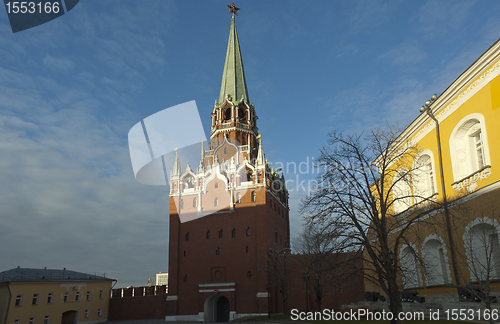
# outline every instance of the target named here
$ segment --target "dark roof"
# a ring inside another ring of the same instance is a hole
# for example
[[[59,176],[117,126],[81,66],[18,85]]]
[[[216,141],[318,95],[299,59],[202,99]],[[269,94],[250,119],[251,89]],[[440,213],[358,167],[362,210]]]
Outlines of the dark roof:
[[[115,279],[107,278],[104,276],[94,274],[90,274],[64,269],[63,270],[57,269],[40,269],[22,268],[18,267],[18,268],[11,269],[0,273],[0,283],[19,282],[51,282],[74,281],[115,281]]]

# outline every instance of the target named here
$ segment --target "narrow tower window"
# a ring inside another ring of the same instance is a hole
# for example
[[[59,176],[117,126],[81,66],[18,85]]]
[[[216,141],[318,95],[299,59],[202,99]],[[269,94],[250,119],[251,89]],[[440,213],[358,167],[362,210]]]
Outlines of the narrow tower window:
[[[185,235],[185,240],[188,241],[189,241],[189,232],[186,232]]]
[[[251,196],[252,198],[252,202],[256,202],[256,193],[254,192],[253,191]]]
[[[220,255],[220,249],[218,246],[216,249],[216,255]]]
[[[250,236],[250,227],[247,227],[246,230],[246,235],[247,237]]]
[[[234,227],[232,230],[232,238],[235,238],[236,236],[236,231]]]
[[[219,237],[220,239],[223,238],[223,231],[221,228],[219,231]]]

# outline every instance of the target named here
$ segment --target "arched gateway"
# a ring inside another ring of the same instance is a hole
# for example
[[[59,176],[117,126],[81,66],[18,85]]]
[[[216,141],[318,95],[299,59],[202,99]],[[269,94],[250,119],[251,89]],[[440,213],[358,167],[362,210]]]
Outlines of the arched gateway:
[[[229,322],[230,307],[229,300],[224,296],[219,294],[215,294],[207,298],[204,304],[204,322]]]

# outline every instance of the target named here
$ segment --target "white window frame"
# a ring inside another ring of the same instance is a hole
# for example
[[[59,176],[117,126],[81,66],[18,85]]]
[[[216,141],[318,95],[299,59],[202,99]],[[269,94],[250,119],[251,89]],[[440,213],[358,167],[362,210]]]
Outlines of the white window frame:
[[[23,299],[23,295],[21,294],[22,295],[18,295],[16,296],[15,307],[21,307],[22,305]],[[18,302],[19,300],[19,304]]]
[[[44,320],[44,324],[50,324],[50,316],[45,316]]]
[[[53,302],[53,293],[48,293],[47,300],[47,304],[52,304]]]
[[[68,303],[69,301],[69,292],[65,292],[63,298],[63,303]]]
[[[422,244],[422,257],[424,261],[424,274],[427,287],[428,286],[442,285],[451,283],[451,273],[448,261],[446,245],[443,239],[436,234],[432,234],[425,238]]]
[[[415,203],[418,203],[425,199],[429,198],[436,194],[437,194],[437,179],[438,175],[436,170],[433,152],[427,149],[422,151],[415,157],[412,168],[412,185],[414,193],[413,195]],[[419,165],[419,160],[426,156],[428,156],[430,160],[430,165],[431,169],[430,172],[432,175],[430,180],[428,170]],[[425,189],[422,188],[422,183],[425,187]]]
[[[393,178],[393,185],[392,189],[393,197],[393,204],[394,214],[399,214],[403,212],[412,206],[411,188],[409,184],[408,180],[402,179],[404,177],[409,177],[408,170],[405,168],[398,169]],[[406,196],[406,198],[400,198],[399,192],[402,197]]]
[[[483,159],[484,167],[491,165],[489,150],[488,139],[486,128],[485,120],[483,115],[478,113],[473,113],[461,119],[452,131],[449,141],[450,152],[454,179],[455,182],[461,181],[481,169],[477,163],[477,153],[473,145],[474,138],[472,137],[480,131],[482,139]]]
[[[496,263],[489,269],[488,268],[480,269],[483,264],[487,264],[488,260],[484,258],[484,254],[480,253],[475,255],[474,251],[484,251],[484,241],[481,241],[481,237],[473,237],[471,231],[477,226],[485,226],[491,228],[491,233],[487,234],[489,237],[496,236],[496,245],[500,239],[500,225],[496,219],[491,219],[487,217],[482,218],[478,218],[472,221],[465,227],[463,237],[469,268],[471,281],[481,281],[487,279],[483,274],[490,270],[490,275],[489,279],[500,279],[500,246],[495,247],[495,251],[491,251],[488,253],[494,253],[493,260]],[[474,246],[476,244],[479,246],[476,250]],[[470,268],[475,267],[475,270]]]
[[[418,251],[413,243],[409,243],[402,246],[400,250],[399,257],[401,269],[403,276],[403,284],[404,288],[417,288],[422,287],[422,279],[420,265],[418,261],[416,256],[413,251],[418,254]],[[407,252],[406,249],[410,249]]]
[[[33,297],[32,302],[32,306],[38,305],[39,299],[39,294],[37,293],[38,294],[34,294]]]

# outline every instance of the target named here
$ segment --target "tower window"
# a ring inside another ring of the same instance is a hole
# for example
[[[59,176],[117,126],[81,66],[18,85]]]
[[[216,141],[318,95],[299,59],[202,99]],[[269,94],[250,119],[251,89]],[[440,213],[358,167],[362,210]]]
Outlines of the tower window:
[[[206,239],[209,240],[210,238],[210,230],[207,230],[206,235]]]
[[[252,199],[252,202],[256,202],[256,193],[254,192],[253,191],[251,195]]]
[[[220,249],[218,246],[216,249],[216,253],[214,254],[219,255],[220,255]]]
[[[188,241],[189,241],[189,232],[186,232],[185,235],[185,240]]]
[[[232,238],[235,238],[236,235],[236,231],[234,227],[232,230]]]
[[[279,232],[275,231],[275,241],[277,244],[278,240],[278,233]]]
[[[183,282],[186,283],[187,281],[187,275],[185,274],[183,278]]]
[[[236,199],[236,203],[241,203],[241,194],[239,193],[237,193]]]
[[[228,154],[228,148],[226,147],[224,147],[224,154]]]
[[[248,253],[249,249],[247,245],[246,248],[246,253]]]
[[[251,275],[251,271],[248,271],[247,274],[247,278],[249,278],[250,280],[252,273]]]
[[[247,227],[246,230],[246,235],[247,237],[250,236],[250,227]]]
[[[221,228],[219,231],[219,239],[223,238],[223,231]]]
[[[226,109],[224,115],[225,113],[225,120],[230,120],[231,116],[231,108],[228,108]]]
[[[193,200],[193,208],[196,208],[197,206],[197,200],[195,197]]]
[[[214,198],[214,206],[218,206],[218,198],[216,198],[218,197]]]
[[[243,109],[239,108],[238,111],[238,116],[240,120],[241,120],[245,119],[246,115],[245,117],[245,111],[244,113]]]
[[[215,181],[214,188],[218,188],[218,182],[216,182]]]
[[[184,257],[186,257],[186,251],[184,249]]]

